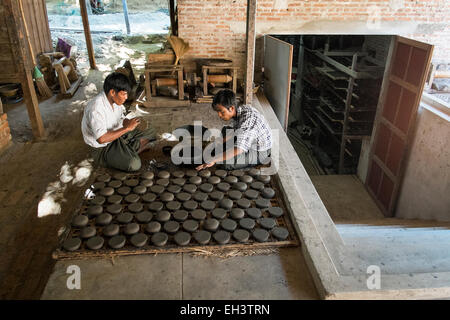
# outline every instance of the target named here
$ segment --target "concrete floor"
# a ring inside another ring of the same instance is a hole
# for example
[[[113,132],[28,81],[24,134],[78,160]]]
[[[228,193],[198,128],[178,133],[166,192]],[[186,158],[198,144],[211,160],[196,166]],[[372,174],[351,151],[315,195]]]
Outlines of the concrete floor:
[[[114,259],[114,265],[110,259],[63,261],[57,263],[41,298],[46,299],[189,299],[197,300],[222,299],[284,299],[318,299],[317,293],[301,252],[298,248],[284,248],[277,254],[233,257],[225,259],[216,257],[193,256],[189,254],[172,254],[129,256],[118,257]],[[81,290],[69,290],[65,284],[69,275],[66,271],[69,265],[79,265],[81,273]]]
[[[70,112],[71,105],[62,102],[59,116],[63,119],[68,119],[66,124],[67,134],[60,131],[56,136],[50,135],[46,142],[23,142],[15,141],[13,145],[0,156],[0,299],[35,299],[39,298],[54,263],[51,258],[51,253],[57,244],[59,230],[70,218],[76,199],[80,197],[81,188],[71,180],[63,182],[61,173],[64,167],[75,176],[75,172],[83,165],[88,153],[77,132],[70,121],[75,122],[79,114]],[[20,123],[16,122],[17,118],[8,112],[8,118],[11,126],[19,127]],[[46,126],[52,131],[49,125],[58,116],[54,114],[46,119]],[[39,216],[40,209],[48,205],[51,213]],[[26,108],[18,106],[14,111],[25,113],[26,118]],[[41,111],[45,116],[48,110],[42,106]],[[70,114],[68,118],[66,112]]]
[[[316,175],[310,177],[320,197],[334,222],[363,219],[382,219],[384,216],[372,199],[359,179],[356,175]]]

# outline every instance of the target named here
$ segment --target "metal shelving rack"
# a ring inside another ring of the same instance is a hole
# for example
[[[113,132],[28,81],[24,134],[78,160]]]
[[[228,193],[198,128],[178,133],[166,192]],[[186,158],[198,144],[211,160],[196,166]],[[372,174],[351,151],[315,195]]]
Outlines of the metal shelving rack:
[[[306,52],[321,60],[322,66],[314,66],[316,73],[320,78],[320,88],[319,105],[312,110],[305,112],[306,117],[316,126],[327,132],[338,146],[338,174],[346,173],[346,159],[350,159],[351,164],[357,163],[360,151],[361,140],[366,137],[370,137],[375,114],[380,85],[374,96],[367,100],[370,90],[365,90],[366,85],[371,81],[379,81],[383,74],[384,66],[380,66],[377,61],[369,57],[366,52],[356,51],[330,51],[328,42],[323,50],[312,50],[304,46]],[[303,82],[310,86],[312,81],[302,76]],[[364,94],[365,99],[361,98]]]

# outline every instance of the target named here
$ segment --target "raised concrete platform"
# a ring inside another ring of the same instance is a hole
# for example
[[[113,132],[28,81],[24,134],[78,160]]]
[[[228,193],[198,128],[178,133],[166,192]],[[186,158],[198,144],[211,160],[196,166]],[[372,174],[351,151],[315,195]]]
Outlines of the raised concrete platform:
[[[399,241],[395,242],[396,249],[387,254],[382,251],[390,246],[384,237],[382,241],[377,241],[371,234],[363,230],[344,233],[344,226],[337,228],[320,198],[311,180],[304,169],[286,135],[282,129],[270,104],[262,93],[258,93],[253,105],[261,111],[273,129],[278,129],[279,137],[279,166],[278,173],[280,184],[297,231],[302,243],[302,251],[315,281],[316,287],[323,299],[425,299],[446,298],[450,297],[450,270],[444,262],[437,271],[427,269],[424,273],[414,272],[420,269],[409,271],[408,266],[396,264],[401,260],[402,248],[406,243]],[[438,259],[443,256],[447,260],[447,251],[428,256],[424,252],[427,246],[412,246],[407,254],[411,257],[422,257],[408,261],[410,266],[421,263],[426,259]],[[367,281],[372,274],[367,274],[367,268],[374,264],[380,267],[381,275],[380,289],[370,290],[367,285]],[[444,229],[439,236],[431,236],[428,246],[441,241],[447,241],[450,229]],[[375,252],[379,252],[378,256],[372,257],[368,248]],[[399,255],[399,261],[392,260],[395,254]],[[387,264],[391,264],[390,269],[385,268]],[[368,243],[363,244],[363,239],[367,239]],[[439,248],[446,248],[444,244]]]

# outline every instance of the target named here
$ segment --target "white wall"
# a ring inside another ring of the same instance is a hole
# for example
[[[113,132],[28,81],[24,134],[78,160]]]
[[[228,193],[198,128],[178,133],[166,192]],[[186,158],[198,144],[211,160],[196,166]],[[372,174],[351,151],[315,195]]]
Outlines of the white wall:
[[[415,136],[411,147],[411,151],[407,162],[405,174],[400,192],[395,216],[399,218],[450,221],[450,152],[449,148],[450,136],[450,124],[448,115],[442,114],[440,115],[425,108],[421,105],[418,111],[415,130]]]

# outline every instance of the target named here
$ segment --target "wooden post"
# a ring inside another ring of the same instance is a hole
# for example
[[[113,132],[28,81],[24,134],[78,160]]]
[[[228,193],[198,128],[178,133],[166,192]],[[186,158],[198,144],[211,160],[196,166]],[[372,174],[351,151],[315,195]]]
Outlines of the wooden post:
[[[245,79],[244,102],[246,104],[251,104],[252,100],[253,90],[254,68],[255,48],[255,30],[256,14],[256,10],[257,0],[247,0],[247,12],[246,35],[246,68]]]
[[[128,13],[127,2],[126,0],[122,0],[124,15],[126,26],[128,36],[130,33],[130,27]]]
[[[208,80],[207,78],[208,70],[206,66],[202,66],[203,78],[203,94],[204,96],[208,95]]]
[[[33,135],[38,139],[42,139],[46,137],[46,134],[38,105],[38,101],[35,90],[32,76],[30,72],[25,72],[21,83],[23,92],[28,114],[30,119]]]
[[[89,24],[88,16],[86,6],[86,0],[79,0],[80,6],[80,11],[82,19],[84,31],[86,42],[88,53],[90,65],[91,69],[96,69],[96,64],[95,60],[94,51]]]
[[[170,13],[171,29],[172,35],[178,36],[177,35],[177,31],[178,31],[176,26],[175,17],[175,5],[174,0],[169,0],[169,9]]]
[[[237,70],[238,69],[234,68],[231,73],[232,73],[232,79],[233,77],[232,84],[232,90],[236,95],[237,91]]]
[[[146,70],[144,71],[145,75],[145,84],[146,100],[147,104],[150,100],[152,95],[151,90],[151,85],[150,72]]]
[[[178,86],[179,100],[184,100],[184,90],[183,73],[183,67],[179,67],[178,74]]]

